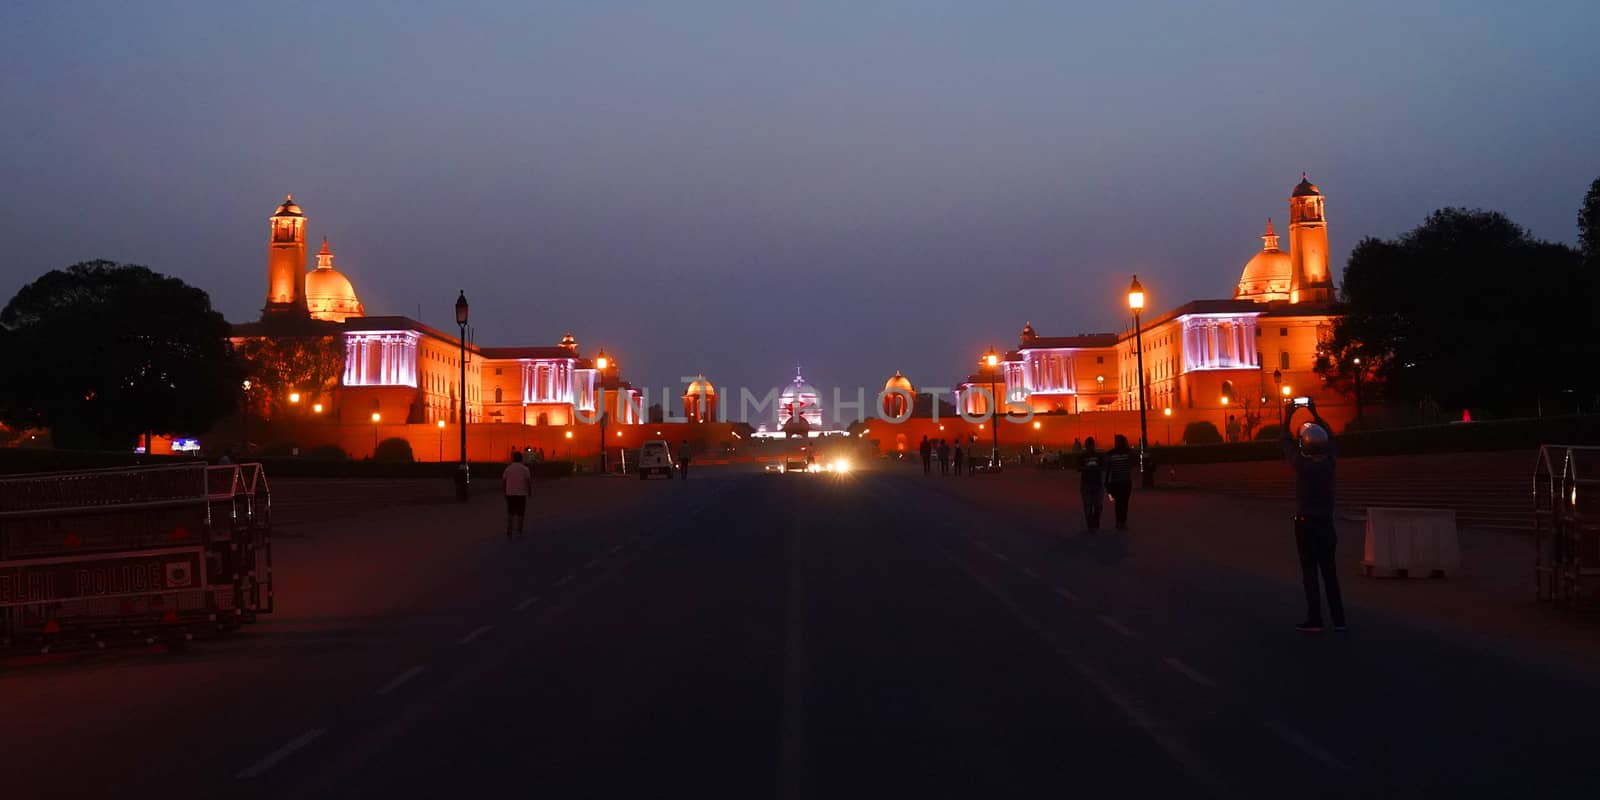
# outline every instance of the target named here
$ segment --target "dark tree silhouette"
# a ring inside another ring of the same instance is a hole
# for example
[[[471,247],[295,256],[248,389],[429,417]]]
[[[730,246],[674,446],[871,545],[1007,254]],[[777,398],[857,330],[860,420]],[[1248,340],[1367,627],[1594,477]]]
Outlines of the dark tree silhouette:
[[[1495,414],[1531,413],[1542,398],[1547,405],[1558,393],[1570,389],[1590,398],[1600,381],[1591,366],[1600,352],[1593,315],[1596,287],[1572,247],[1541,241],[1498,212],[1445,208],[1431,214],[1422,225],[1394,240],[1364,239],[1353,251],[1344,274],[1344,309],[1317,367],[1340,390],[1351,391],[1351,363],[1362,357],[1364,397],[1370,402],[1437,405]]]
[[[55,446],[67,448],[130,448],[142,434],[189,434],[203,432],[236,407],[242,374],[228,344],[229,325],[212,307],[206,292],[141,266],[93,260],[50,272],[22,288],[0,312],[0,419],[16,427],[49,427]]]
[[[1578,239],[1580,248],[1584,255],[1586,263],[1591,270],[1600,269],[1600,178],[1596,178],[1591,184],[1583,200],[1578,217]]]
[[[344,364],[344,337],[337,335],[283,335],[248,338],[240,343],[237,349],[246,377],[261,387],[261,392],[251,391],[261,404],[251,410],[269,418],[286,406],[290,392],[299,391],[305,398],[302,403],[308,404],[316,398],[329,394],[338,384]]]

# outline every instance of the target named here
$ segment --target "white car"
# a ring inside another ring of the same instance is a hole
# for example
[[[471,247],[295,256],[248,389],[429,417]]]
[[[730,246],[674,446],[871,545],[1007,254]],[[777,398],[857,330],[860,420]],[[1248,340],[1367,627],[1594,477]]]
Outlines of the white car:
[[[673,459],[670,444],[664,440],[651,440],[643,443],[640,449],[636,469],[641,480],[647,479],[651,474],[661,474],[670,479],[674,476],[676,465]]]

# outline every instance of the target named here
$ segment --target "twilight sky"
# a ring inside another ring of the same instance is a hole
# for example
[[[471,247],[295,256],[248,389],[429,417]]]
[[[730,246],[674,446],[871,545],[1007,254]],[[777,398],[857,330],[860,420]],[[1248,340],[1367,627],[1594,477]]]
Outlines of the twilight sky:
[[[765,388],[785,381],[798,361],[816,386],[879,387],[898,368],[920,385],[951,385],[988,345],[1009,346],[1028,319],[1045,335],[1118,329],[1129,273],[1141,275],[1155,309],[1230,293],[1268,215],[1285,224],[1287,193],[1305,170],[1326,192],[1336,278],[1359,237],[1399,233],[1442,204],[1498,208],[1545,238],[1572,242],[1581,193],[1600,172],[1600,7],[1593,0],[1260,2],[848,1],[369,3],[8,2],[0,16],[0,301],[42,272],[94,257],[141,263],[203,287],[231,321],[254,319],[264,300],[267,217],[287,191],[307,210],[312,244],[326,234],[370,313],[404,314],[446,327],[457,289],[466,289],[482,344],[552,344],[570,328],[588,353],[602,344],[634,382],[660,387],[702,370],[717,383]]]

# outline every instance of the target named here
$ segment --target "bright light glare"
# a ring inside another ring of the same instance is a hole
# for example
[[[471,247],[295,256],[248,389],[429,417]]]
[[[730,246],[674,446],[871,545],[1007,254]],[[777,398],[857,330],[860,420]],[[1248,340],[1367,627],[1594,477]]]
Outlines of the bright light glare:
[[[850,471],[850,462],[846,459],[839,459],[832,464],[832,471],[839,473],[845,473]]]

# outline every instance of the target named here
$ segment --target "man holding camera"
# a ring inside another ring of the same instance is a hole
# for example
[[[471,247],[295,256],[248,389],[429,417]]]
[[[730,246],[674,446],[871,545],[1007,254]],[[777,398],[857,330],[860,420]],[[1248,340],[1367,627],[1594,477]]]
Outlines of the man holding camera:
[[[1309,398],[1297,398],[1287,403],[1281,437],[1282,449],[1296,475],[1296,499],[1295,534],[1307,606],[1307,618],[1295,628],[1306,633],[1318,633],[1324,630],[1318,581],[1319,575],[1327,596],[1331,622],[1336,633],[1347,629],[1335,564],[1336,535],[1333,523],[1336,447],[1330,428],[1317,412],[1314,401]],[[1313,418],[1296,427],[1292,421],[1299,408],[1306,408]]]

